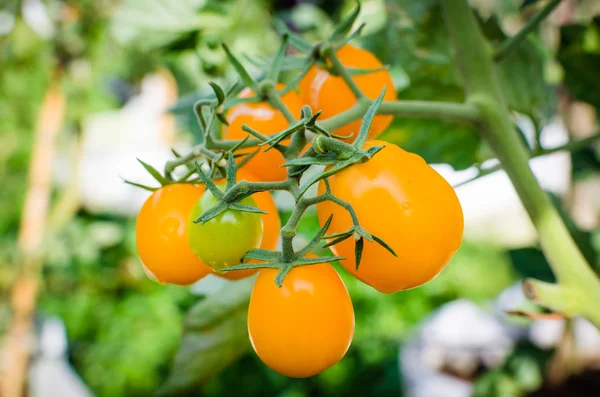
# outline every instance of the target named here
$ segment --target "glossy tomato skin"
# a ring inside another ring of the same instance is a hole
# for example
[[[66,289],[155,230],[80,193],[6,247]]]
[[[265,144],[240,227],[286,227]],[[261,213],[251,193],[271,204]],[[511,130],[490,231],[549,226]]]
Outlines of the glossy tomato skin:
[[[201,214],[217,205],[219,201],[209,190],[205,190],[191,212],[188,221],[188,239],[192,252],[205,263],[216,271],[220,271],[224,268],[240,264],[243,254],[252,249],[259,247],[263,232],[263,226],[260,214],[231,210],[227,210],[203,224],[194,222]],[[241,204],[256,207],[256,203],[252,197],[248,197],[240,201]],[[224,185],[218,185],[223,190]]]
[[[303,101],[312,107],[313,113],[322,109],[321,121],[330,118],[352,107],[356,102],[356,98],[341,77],[332,76],[325,70],[314,65],[300,82],[300,91]],[[352,78],[367,98],[376,99],[385,85],[386,91],[383,100],[396,100],[396,95],[390,73],[386,70],[355,76]],[[384,66],[373,54],[368,51],[352,45],[347,44],[335,52],[345,67],[365,69],[375,69]],[[376,137],[388,127],[393,120],[393,116],[379,115],[374,118],[369,134],[370,139]],[[357,120],[332,132],[336,134],[347,135],[354,133],[352,141],[355,139],[360,128],[361,120]]]
[[[196,187],[188,184],[174,184],[160,188],[151,195],[142,206],[136,222],[136,243],[138,254],[145,267],[159,282],[183,285],[189,285],[209,274],[212,270],[198,259],[189,248],[187,222],[190,213],[203,192],[203,188]]]
[[[283,115],[266,102],[240,104],[231,108],[225,116],[230,126],[224,126],[223,138],[230,140],[242,140],[249,134],[241,129],[246,124],[265,135],[271,135],[282,131],[289,127],[289,124]],[[279,151],[273,149],[258,153],[243,167],[262,181],[277,181],[284,180],[287,176],[285,167],[281,167],[285,160]],[[291,90],[280,98],[295,117],[299,118],[303,104],[298,94]],[[250,89],[246,88],[238,96],[242,98],[249,97],[254,95]],[[242,153],[252,153],[257,148],[251,148],[238,151]],[[277,84],[276,88],[280,90],[284,88],[284,84]],[[289,140],[281,142],[287,144]]]
[[[281,224],[279,214],[273,198],[270,192],[262,192],[251,195],[254,200],[255,200],[257,207],[267,212],[267,214],[261,214],[263,226],[263,236],[260,244],[260,248],[270,250],[275,250],[277,246]],[[214,272],[219,277],[231,280],[236,280],[248,277],[258,272],[258,269],[249,269],[245,270],[240,270],[224,272]],[[256,176],[248,172],[245,167],[237,171],[237,177],[238,181],[244,180],[252,182],[259,180]]]
[[[398,256],[394,256],[376,243],[365,241],[362,259],[358,272],[355,265],[354,241],[349,239],[332,247],[334,254],[348,258],[341,262],[344,268],[360,280],[385,293],[392,293],[419,286],[433,279],[446,265],[460,246],[463,232],[463,213],[458,199],[452,187],[418,155],[410,153],[390,143],[379,141],[369,141],[365,148],[377,145],[387,146],[366,163],[354,165],[329,178],[333,194],[351,204],[355,210],[362,226],[385,241],[394,249]],[[324,223],[330,214],[334,215],[328,234],[346,230],[352,225],[348,213],[340,207],[326,201],[317,206],[319,221]],[[325,192],[322,182],[319,186],[319,192]]]
[[[294,267],[286,277],[280,289],[274,282],[277,273],[276,269],[262,269],[257,278],[250,301],[248,317],[248,331],[253,348],[262,361],[273,370],[290,377],[303,378],[315,375],[336,364],[346,353],[352,340],[354,329],[354,312],[348,292],[337,272],[328,264]]]

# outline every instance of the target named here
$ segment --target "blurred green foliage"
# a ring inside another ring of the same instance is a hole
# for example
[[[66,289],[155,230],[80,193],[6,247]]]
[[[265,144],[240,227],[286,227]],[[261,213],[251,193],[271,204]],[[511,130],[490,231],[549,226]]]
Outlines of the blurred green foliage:
[[[352,296],[356,314],[356,331],[352,347],[342,362],[316,377],[297,381],[278,375],[264,366],[249,347],[245,325],[245,308],[250,286],[248,282],[227,284],[219,294],[198,299],[185,288],[159,285],[147,280],[135,252],[133,220],[80,212],[57,233],[48,237],[40,314],[59,316],[65,321],[69,337],[71,362],[98,397],[147,396],[153,393],[214,396],[233,395],[262,396],[399,395],[402,381],[398,366],[398,348],[422,319],[445,303],[463,297],[485,305],[501,291],[525,275],[549,280],[548,266],[540,252],[534,248],[504,252],[496,248],[465,243],[445,271],[424,287],[393,295],[383,295],[352,278],[337,266]],[[53,70],[58,66],[64,69],[63,87],[70,100],[63,142],[76,139],[82,119],[91,112],[120,106],[134,91],[144,73],[167,67],[177,80],[179,91],[189,99],[208,94],[208,79],[229,83],[235,78],[219,46],[225,40],[235,53],[270,56],[279,42],[270,22],[273,17],[283,18],[292,28],[314,41],[331,31],[334,21],[354,5],[352,1],[143,0],[52,0],[46,2],[55,23],[56,37],[42,39],[19,14],[11,33],[0,37],[0,173],[3,182],[0,198],[0,292],[7,292],[15,273],[17,258],[15,244],[37,111]],[[464,94],[454,66],[437,0],[364,0],[362,20],[370,24],[361,43],[390,66],[400,99],[462,101]],[[421,155],[430,162],[451,164],[455,169],[464,169],[489,157],[474,128],[446,121],[397,119],[383,137]],[[541,123],[553,105],[543,80],[545,53],[534,37],[498,70],[511,107]],[[600,66],[598,18],[589,26],[579,25],[562,27],[558,58],[564,70],[565,84],[573,95],[600,108],[596,75]],[[477,395],[518,394],[538,387],[547,356],[530,347],[519,347],[503,367],[482,375],[476,386]],[[480,19],[488,37],[496,42],[506,37],[495,19]],[[314,214],[303,221],[300,233],[311,237],[319,226]],[[584,234],[581,241],[588,255],[598,256],[593,234]],[[7,303],[0,300],[0,332],[10,320]],[[595,153],[586,153],[585,167],[598,163]],[[515,2],[504,1],[500,9],[515,10]]]

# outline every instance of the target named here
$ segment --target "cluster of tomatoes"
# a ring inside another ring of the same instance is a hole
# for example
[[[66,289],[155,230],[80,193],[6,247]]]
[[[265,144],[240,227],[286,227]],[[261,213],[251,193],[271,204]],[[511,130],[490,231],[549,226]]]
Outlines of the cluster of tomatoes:
[[[397,257],[375,242],[365,241],[359,269],[355,262],[355,239],[349,238],[330,247],[334,254],[345,258],[340,264],[358,279],[384,293],[392,293],[421,285],[436,276],[449,261],[460,245],[463,227],[462,209],[452,187],[421,158],[389,143],[371,140],[365,146],[385,145],[384,149],[367,162],[353,165],[329,178],[332,194],[352,205],[362,227],[387,242],[396,251]],[[227,210],[204,224],[192,223],[201,214],[219,202],[203,185],[171,184],[156,190],[143,205],[137,221],[137,248],[146,270],[160,282],[188,285],[210,274],[229,279],[237,279],[252,276],[257,269],[222,272],[224,268],[238,264],[245,251],[258,247],[274,251],[279,237],[280,221],[276,206],[269,192],[256,193],[240,202],[264,210],[266,214]],[[328,264],[293,267],[279,288],[274,281],[278,269],[260,269],[249,305],[248,328],[251,342],[258,356],[272,369],[291,377],[308,377],[316,374],[339,362],[349,347],[354,333],[354,312],[347,289],[334,268]],[[317,66],[313,66],[300,83],[299,92],[291,91],[282,96],[282,100],[293,114],[299,115],[304,103],[322,112],[321,120],[332,117],[351,107],[357,101],[342,79]],[[265,135],[277,133],[289,127],[285,117],[266,102],[240,104],[231,108],[226,115],[229,126],[224,126],[223,139],[238,140],[247,137],[241,126],[246,124]],[[237,172],[237,179],[251,181],[277,181],[287,178],[283,157],[277,150],[270,150],[256,155]],[[385,85],[389,87],[385,99],[395,100],[391,77],[386,70],[354,76],[354,81],[367,97],[375,99]],[[326,201],[317,204],[318,218],[323,225],[333,213],[329,233],[341,233],[353,226],[349,212],[334,202]],[[343,65],[349,68],[375,69],[383,66],[370,52],[346,44],[336,52]],[[391,116],[379,115],[374,118],[369,137],[374,138],[390,124]],[[359,130],[360,119],[332,132],[342,136]],[[247,89],[239,95],[248,96],[253,94]],[[321,183],[319,189],[322,194],[326,187]]]

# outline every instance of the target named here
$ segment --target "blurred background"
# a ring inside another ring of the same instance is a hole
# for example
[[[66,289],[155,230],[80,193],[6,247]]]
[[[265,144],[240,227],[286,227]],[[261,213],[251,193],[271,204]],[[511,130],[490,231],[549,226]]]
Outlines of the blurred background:
[[[523,314],[534,309],[524,300],[518,281],[528,276],[551,282],[553,275],[537,247],[534,230],[504,172],[489,172],[496,165],[492,154],[471,127],[448,121],[397,119],[382,138],[420,154],[456,187],[465,213],[465,242],[442,275],[421,288],[387,296],[340,272],[352,296],[357,321],[354,342],[344,360],[313,379],[293,380],[277,374],[264,366],[250,348],[244,317],[253,280],[230,282],[210,277],[189,288],[159,285],[146,277],[135,251],[135,215],[149,193],[123,183],[122,178],[153,184],[135,157],[160,168],[171,156],[171,148],[184,151],[201,138],[190,105],[210,93],[209,80],[229,85],[236,77],[219,44],[226,42],[235,54],[256,58],[272,56],[280,43],[272,19],[279,18],[295,31],[316,42],[330,32],[335,23],[355,6],[354,0],[2,0],[0,8],[0,383],[9,376],[27,376],[30,396],[112,397],[125,396],[352,396],[600,396],[600,332],[582,319],[566,321],[549,313]],[[564,0],[536,34],[497,68],[505,94],[523,138],[536,157],[530,164],[543,187],[551,194],[590,264],[600,267],[600,147],[582,144],[577,150],[540,156],[546,150],[597,134],[600,103],[600,2],[593,0]],[[358,23],[368,23],[359,43],[390,66],[399,99],[462,101],[464,93],[452,59],[438,0],[363,0]],[[545,2],[518,0],[472,0],[486,35],[495,43],[516,32]],[[32,334],[33,362],[21,375],[18,363],[1,360],[13,347],[8,336],[19,325]],[[309,239],[320,226],[313,212],[301,224],[301,234]],[[277,196],[284,221],[291,204]],[[33,275],[34,283],[21,283],[23,271]]]

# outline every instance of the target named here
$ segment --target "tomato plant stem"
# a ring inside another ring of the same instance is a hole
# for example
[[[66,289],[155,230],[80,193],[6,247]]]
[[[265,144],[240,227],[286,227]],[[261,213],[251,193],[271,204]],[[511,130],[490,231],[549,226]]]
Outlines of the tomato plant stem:
[[[528,35],[530,33],[555,9],[562,0],[552,0],[536,15],[516,34],[508,38],[503,42],[500,45],[497,49],[494,55],[494,61],[500,61],[510,55]]]
[[[358,100],[364,97],[364,95],[361,90],[353,79],[346,67],[343,65],[332,47],[328,46],[323,55],[331,61],[331,66],[334,72],[338,74],[344,81],[353,94]]]
[[[291,125],[297,122],[297,117],[300,115],[293,115],[286,105],[281,99],[274,86],[270,86],[266,91],[267,98],[269,103],[276,109],[283,114],[287,121]]]
[[[539,185],[528,164],[529,156],[514,127],[507,107],[504,101],[498,81],[493,69],[492,53],[478,26],[466,0],[443,0],[444,12],[457,65],[464,81],[467,94],[467,102],[477,107],[481,113],[481,133],[491,147],[513,184],[538,233],[541,246],[565,296],[563,308],[555,307],[556,302],[543,302],[544,297],[540,295],[538,301],[557,310],[568,310],[570,315],[583,315],[600,327],[600,310],[596,304],[600,299],[600,281],[592,270],[572,238],[552,202]]]
[[[479,116],[478,109],[471,104],[465,103],[440,102],[430,101],[406,100],[407,101],[384,101],[377,110],[377,114],[393,115],[397,117],[431,118],[455,120],[460,122],[475,123],[479,120]],[[318,122],[319,126],[328,131],[332,131],[353,121],[361,119],[370,105],[373,101],[366,98],[361,98],[353,107],[330,118]]]
[[[563,145],[549,149],[542,149],[535,152],[530,158],[532,159],[563,151],[575,151],[583,148],[600,139],[600,132],[582,139],[570,141]],[[454,186],[455,188],[469,183],[482,177],[493,173],[502,169],[501,163],[482,170],[475,176]]]

